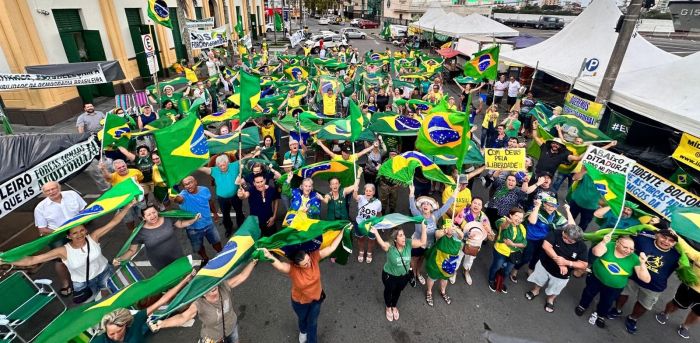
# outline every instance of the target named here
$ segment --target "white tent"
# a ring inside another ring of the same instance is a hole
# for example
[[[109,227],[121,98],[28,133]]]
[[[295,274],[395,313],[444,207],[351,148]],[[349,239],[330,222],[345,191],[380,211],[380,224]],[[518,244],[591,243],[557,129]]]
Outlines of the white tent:
[[[447,15],[442,8],[436,7],[430,7],[420,19],[410,25],[420,28],[423,30],[432,32],[434,29],[437,33],[457,38],[470,35],[502,37],[514,37],[519,35],[519,32],[491,19],[475,13],[465,17],[452,12]]]
[[[700,137],[700,81],[700,67],[700,51],[676,61],[653,67],[631,71],[621,72],[618,76],[611,95],[610,102],[639,114],[647,117],[698,137]],[[583,79],[581,82],[576,82],[576,89],[595,95],[601,81]]]
[[[594,0],[585,11],[559,32],[545,41],[527,48],[501,53],[502,60],[535,67],[565,82],[572,83],[581,68],[584,58],[590,61],[596,60],[588,66],[597,65],[597,69],[589,68],[583,78],[602,79],[618,35],[614,30],[616,24],[621,13],[615,4],[615,0]],[[620,70],[624,72],[651,67],[668,63],[681,58],[661,50],[650,43],[640,35],[636,35],[631,40]]]

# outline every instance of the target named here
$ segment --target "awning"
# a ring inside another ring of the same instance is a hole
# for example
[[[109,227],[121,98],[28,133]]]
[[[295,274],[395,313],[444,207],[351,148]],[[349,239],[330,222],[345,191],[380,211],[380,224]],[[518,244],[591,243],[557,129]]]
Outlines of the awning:
[[[452,58],[459,54],[460,52],[454,49],[450,48],[443,48],[436,51],[441,56],[445,58]]]

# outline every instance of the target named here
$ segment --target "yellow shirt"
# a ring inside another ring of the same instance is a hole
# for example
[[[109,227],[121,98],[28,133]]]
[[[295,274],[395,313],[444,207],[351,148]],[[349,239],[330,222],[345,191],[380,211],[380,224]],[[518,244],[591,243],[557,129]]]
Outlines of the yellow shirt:
[[[301,95],[297,95],[297,96],[290,97],[287,103],[290,108],[296,108],[300,106],[300,104],[302,97]]]
[[[138,182],[142,181],[144,177],[140,170],[134,169],[129,168],[128,171],[127,175],[123,176],[119,175],[116,171],[111,174],[111,178],[110,182],[112,186],[116,185],[121,182],[129,178],[133,177]]]
[[[275,137],[274,130],[275,132],[274,125],[270,125],[270,127],[268,128],[264,126],[262,126],[260,127],[261,133],[261,139],[262,137],[263,141],[266,136],[270,136],[272,138],[272,142],[275,143]]]
[[[453,206],[455,215],[463,211],[466,207],[470,205],[472,200],[472,195],[470,190],[468,187],[458,192]],[[449,198],[453,195],[454,191],[454,186],[446,186],[442,194],[442,204],[446,203]],[[451,216],[443,215],[443,218],[447,219]]]
[[[483,121],[482,123],[482,127],[484,128],[488,128],[489,124],[489,121],[491,121],[493,125],[493,126],[495,129],[498,125],[498,117],[497,112],[494,116],[493,115],[494,119],[490,120],[489,119],[493,113],[492,111],[487,111]]]
[[[337,154],[337,155],[332,156],[331,161],[339,161],[354,162],[358,160],[357,154],[350,154],[348,159],[347,160],[343,159],[343,158],[341,154]]]
[[[330,96],[326,94],[323,94],[323,114],[326,115],[332,116],[336,114],[336,102],[337,96],[334,94]]]

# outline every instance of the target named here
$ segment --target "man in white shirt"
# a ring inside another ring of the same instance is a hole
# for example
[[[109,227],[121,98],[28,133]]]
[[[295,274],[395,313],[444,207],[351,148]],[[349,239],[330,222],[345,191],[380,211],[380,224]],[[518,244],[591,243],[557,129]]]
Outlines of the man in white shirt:
[[[507,89],[508,89],[508,83],[506,79],[505,75],[501,75],[499,79],[495,82],[494,87],[494,100],[496,105],[500,105]]]
[[[515,77],[511,76],[509,81],[508,84],[508,97],[507,102],[510,108],[511,107],[517,102],[517,99],[521,85],[516,79]]]
[[[51,233],[69,219],[77,215],[79,211],[83,210],[87,204],[75,191],[61,191],[61,187],[59,183],[51,181],[42,186],[42,193],[47,197],[35,207],[34,213],[35,223],[41,237]],[[57,259],[55,262],[55,270],[61,283],[60,295],[64,296],[70,296],[72,291],[69,272],[61,260]],[[69,241],[65,238],[62,240],[58,240],[50,244],[50,248],[55,248],[65,244]]]

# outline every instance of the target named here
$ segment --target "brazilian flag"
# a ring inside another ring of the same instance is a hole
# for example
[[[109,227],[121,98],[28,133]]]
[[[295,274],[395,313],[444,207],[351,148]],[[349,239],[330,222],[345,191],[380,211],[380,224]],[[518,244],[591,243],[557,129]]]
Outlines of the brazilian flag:
[[[383,216],[371,218],[360,223],[358,223],[358,229],[363,235],[367,235],[372,227],[376,228],[378,230],[387,230],[402,225],[406,223],[420,223],[424,221],[423,216],[409,216],[398,213],[394,213]]]
[[[187,284],[170,303],[164,313],[155,314],[162,317],[171,313],[180,307],[193,301],[200,297],[223,281],[231,276],[237,267],[245,263],[251,258],[255,243],[260,237],[260,230],[257,216],[248,216],[241,226],[236,232],[228,241],[220,252],[198,271],[190,283]]]
[[[469,133],[470,126],[467,114],[462,112],[443,112],[430,115],[424,120],[423,124],[418,132],[418,136],[416,142],[416,148],[422,152],[429,155],[437,155],[444,154],[456,156],[460,155],[463,140],[470,140]],[[466,131],[467,135],[463,135]]]
[[[166,27],[172,29],[172,23],[169,15],[169,11],[168,4],[163,0],[148,0],[148,6],[147,11],[148,15],[155,23]]]
[[[700,242],[700,209],[696,207],[676,207],[671,214],[671,221],[673,229],[679,234],[689,239]]]
[[[93,220],[115,211],[125,206],[135,198],[139,196],[143,195],[143,191],[136,181],[132,178],[128,178],[109,189],[96,200],[90,204],[76,215],[68,220],[50,234],[4,252],[0,253],[0,259],[7,263],[16,261],[38,252],[52,242],[62,239],[71,228],[88,223]]]
[[[351,119],[337,119],[324,125],[317,135],[317,139],[328,140],[351,140],[351,135],[355,133],[351,131]],[[357,138],[357,140],[370,141],[374,141],[375,139],[374,134],[369,130],[363,130]]]
[[[169,187],[174,186],[208,161],[210,156],[207,142],[202,124],[195,115],[191,115],[170,126],[153,132],[153,136],[155,140],[157,148],[160,154],[165,178]]]
[[[454,185],[454,180],[444,174],[437,164],[432,161],[428,156],[416,151],[408,151],[389,159],[382,164],[377,174],[383,176],[403,184],[412,184],[416,168],[421,168],[423,175],[428,179],[439,182]]]
[[[483,79],[496,80],[498,75],[498,69],[499,53],[500,47],[496,45],[492,47],[475,53],[471,59],[464,64],[464,75],[467,76],[478,79]]]
[[[345,161],[324,161],[302,167],[294,172],[298,176],[302,178],[313,178],[317,177],[325,180],[329,180],[334,177],[337,177],[342,185],[349,186],[354,183],[355,179],[353,168],[353,163]]]
[[[175,285],[193,269],[187,257],[181,257],[148,279],[136,282],[97,303],[88,303],[69,309],[61,314],[44,329],[34,342],[67,342],[80,335],[89,328],[99,323],[103,316],[119,308],[129,308],[145,298],[155,294],[159,294]]]
[[[240,71],[240,78],[241,88],[240,95],[240,121],[244,122],[253,116],[253,108],[256,106],[260,99],[261,93],[260,82],[259,78],[244,71]]]
[[[360,137],[365,127],[365,118],[356,102],[353,100],[349,100],[349,117],[351,133],[350,134],[350,141],[353,142],[357,141]]]
[[[315,219],[311,219],[303,213],[294,213],[289,226],[274,234],[272,236],[260,238],[256,244],[256,249],[265,248],[269,250],[288,251],[299,250],[288,247],[297,247],[302,248],[302,244],[323,236],[323,234],[329,231],[342,231],[351,228],[351,223],[346,220],[324,221]],[[321,244],[316,244],[310,251],[316,250],[324,245],[321,241]],[[263,259],[261,251],[256,251],[255,258]]]
[[[585,142],[594,142],[609,141],[613,140],[596,127],[585,123],[578,118],[572,115],[560,115],[550,121],[545,127],[551,130],[557,125],[561,126],[563,130],[575,131],[578,137],[580,137]]]
[[[615,173],[604,174],[592,165],[587,163],[584,163],[587,173],[591,178],[596,188],[600,194],[605,200],[610,207],[615,216],[620,216],[625,201],[626,183],[626,175]]]
[[[369,129],[378,134],[394,136],[416,136],[421,126],[421,122],[410,117],[398,115],[389,115],[379,116],[375,115],[376,118],[370,126]]]
[[[211,123],[216,123],[223,122],[229,120],[235,119],[240,112],[240,109],[232,107],[225,110],[226,111],[221,111],[202,117],[201,121],[204,126]]]
[[[230,134],[209,138],[207,142],[210,154],[218,154],[226,152],[235,151],[239,149],[239,139],[241,142],[241,149],[249,149],[258,146],[260,139],[258,128],[255,126],[243,129]]]
[[[105,119],[103,130],[98,133],[98,137],[102,142],[102,147],[122,147],[127,148],[131,137],[131,130],[128,124],[127,120],[115,114],[109,113]]]
[[[459,253],[462,247],[462,243],[459,241],[447,236],[443,236],[428,250],[426,260],[426,271],[429,277],[434,280],[441,279],[447,279],[456,273],[458,266],[458,261]]]

